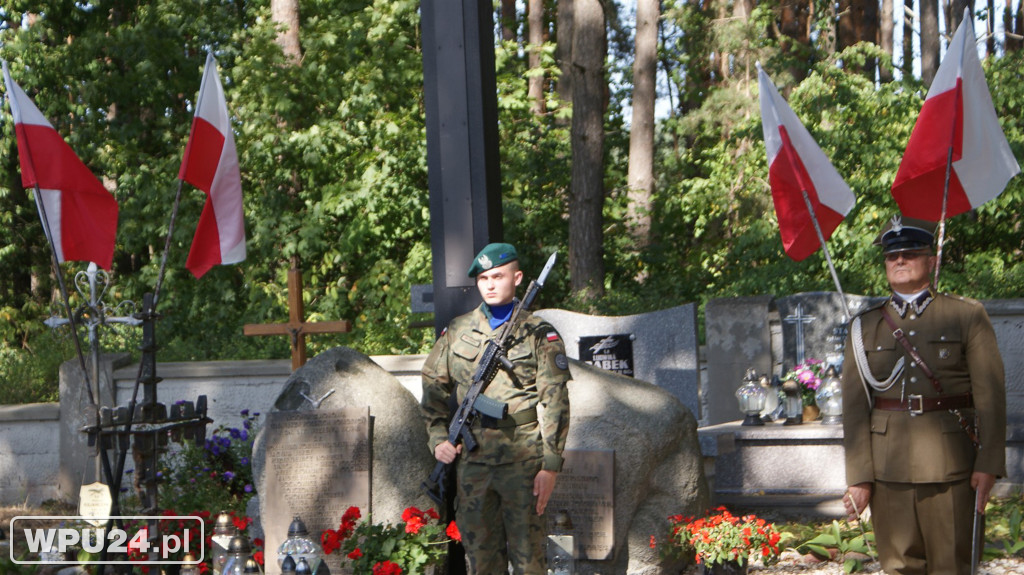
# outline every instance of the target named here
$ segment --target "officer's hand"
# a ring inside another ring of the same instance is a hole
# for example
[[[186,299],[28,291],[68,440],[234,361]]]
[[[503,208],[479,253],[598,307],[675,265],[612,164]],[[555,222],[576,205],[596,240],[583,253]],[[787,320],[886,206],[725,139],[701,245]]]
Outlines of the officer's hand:
[[[983,514],[991,491],[994,485],[996,478],[994,475],[982,472],[973,472],[971,478],[971,487],[976,490],[976,503],[978,512]]]
[[[849,520],[855,520],[866,508],[870,502],[872,491],[872,484],[868,482],[858,484],[849,486],[846,493],[843,497],[843,501],[847,514]]]
[[[458,445],[457,447],[447,440],[435,446],[434,454],[436,459],[441,462],[446,464],[450,464],[456,459],[457,455],[461,453],[463,448],[462,444]]]
[[[553,471],[542,470],[535,476],[533,490],[533,494],[537,499],[536,510],[538,515],[543,515],[545,509],[552,493],[555,485],[558,473]]]

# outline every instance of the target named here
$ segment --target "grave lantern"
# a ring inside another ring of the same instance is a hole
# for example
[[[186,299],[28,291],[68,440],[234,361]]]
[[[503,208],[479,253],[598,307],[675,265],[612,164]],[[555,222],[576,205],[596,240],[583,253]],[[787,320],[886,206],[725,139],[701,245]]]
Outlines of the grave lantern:
[[[570,575],[575,573],[575,542],[572,534],[573,526],[568,511],[563,509],[558,512],[555,516],[553,533],[548,536],[547,549],[548,575]]]
[[[295,571],[296,575],[312,575],[313,571],[308,563],[305,558],[299,558]]]
[[[243,570],[243,574],[256,574],[261,573],[258,563],[254,559],[250,558],[246,560],[244,569]]]
[[[195,561],[195,557],[190,553],[186,553],[183,558],[183,560],[186,564],[182,565],[179,571],[179,575],[200,575],[199,565]]]
[[[842,423],[842,392],[840,379],[837,375],[837,370],[835,365],[830,365],[826,370],[824,380],[815,394],[815,400],[822,413],[822,424],[827,425],[837,425]]]
[[[235,530],[231,516],[227,513],[222,511],[217,517],[214,524],[211,540],[211,561],[214,575],[222,575],[225,563],[227,559],[227,547]]]
[[[295,574],[296,570],[296,566],[295,559],[291,556],[286,556],[281,565],[281,575]]]
[[[251,559],[251,545],[248,537],[240,533],[236,532],[229,542],[227,549],[227,559],[224,566],[223,575],[243,575],[245,572],[245,567],[247,560]]]
[[[785,395],[783,402],[784,410],[786,417],[785,425],[798,425],[803,423],[803,400],[799,384],[794,380],[790,379],[783,382],[782,389]]]
[[[277,551],[277,559],[279,566],[283,565],[284,559],[289,556],[293,556],[297,567],[300,561],[304,559],[312,571],[316,571],[320,561],[320,546],[310,538],[308,530],[301,518],[295,516],[289,526],[287,538],[279,547]]]
[[[759,415],[764,408],[767,397],[764,389],[759,383],[755,370],[748,367],[742,384],[735,393],[739,406],[740,411],[746,416],[741,425],[748,426],[764,425]]]

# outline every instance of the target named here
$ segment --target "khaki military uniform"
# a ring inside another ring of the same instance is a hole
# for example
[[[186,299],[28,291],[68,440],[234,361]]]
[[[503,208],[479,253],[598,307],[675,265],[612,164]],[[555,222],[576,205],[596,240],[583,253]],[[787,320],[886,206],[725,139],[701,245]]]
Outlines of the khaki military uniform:
[[[974,495],[969,483],[974,470],[1005,477],[1005,386],[1003,365],[990,319],[980,302],[956,296],[931,293],[916,303],[905,303],[893,298],[859,315],[861,342],[856,342],[852,324],[843,369],[843,413],[847,484],[874,483],[871,507],[882,568],[889,574],[930,573],[965,573],[969,571]],[[970,394],[973,407],[960,410],[977,428],[981,446],[977,452],[953,413],[941,408],[918,414],[892,408],[894,402],[908,401],[910,407],[920,406],[909,397],[919,395],[929,399],[939,395],[932,383],[901,344],[880,312],[883,306],[941,384],[943,398]],[[873,378],[884,382],[902,357],[905,370],[886,391],[871,389],[870,402],[854,357],[856,346],[861,345]],[[879,407],[887,402],[890,410]]]
[[[511,340],[507,357],[513,364],[513,374],[500,368],[483,395],[508,404],[509,417],[484,428],[484,418],[477,417],[471,429],[479,445],[473,452],[464,451],[459,457],[457,469],[459,481],[456,505],[456,517],[473,573],[488,575],[506,572],[510,557],[516,573],[545,574],[545,532],[543,519],[536,514],[536,499],[532,494],[534,477],[541,469],[560,472],[569,423],[569,402],[567,384],[570,377],[562,339],[552,325],[524,310],[520,317],[520,325]],[[482,304],[476,310],[454,319],[436,343],[424,365],[422,405],[430,437],[429,449],[447,440],[450,413],[449,402],[454,387],[457,402],[461,402],[469,388],[478,362],[488,343],[502,329],[491,330],[486,305]]]

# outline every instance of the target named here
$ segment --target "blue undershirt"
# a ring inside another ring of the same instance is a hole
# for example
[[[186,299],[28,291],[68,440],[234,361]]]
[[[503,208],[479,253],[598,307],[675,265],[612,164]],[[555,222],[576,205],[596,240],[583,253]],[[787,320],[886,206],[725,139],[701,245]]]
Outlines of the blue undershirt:
[[[496,329],[509,319],[515,305],[515,301],[514,301],[507,304],[498,306],[485,306],[489,311],[488,318],[489,324],[492,330]]]

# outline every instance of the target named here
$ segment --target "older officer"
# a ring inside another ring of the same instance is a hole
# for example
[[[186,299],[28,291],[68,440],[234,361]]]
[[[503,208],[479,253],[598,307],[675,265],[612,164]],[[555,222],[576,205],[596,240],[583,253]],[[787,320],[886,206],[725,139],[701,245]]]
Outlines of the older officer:
[[[975,502],[982,511],[997,476],[1005,476],[1005,389],[1003,365],[990,319],[980,302],[957,296],[937,293],[928,286],[937,262],[932,250],[934,224],[894,217],[878,239],[885,257],[886,277],[893,293],[885,302],[862,313],[851,322],[843,371],[844,437],[848,491],[843,500],[851,517],[870,502],[881,565],[887,574],[962,574],[970,572],[972,519]]]
[[[562,454],[569,427],[568,363],[560,336],[550,324],[524,310],[507,355],[513,366],[511,372],[501,368],[483,393],[491,398],[508,404],[509,415],[500,421],[478,416],[471,429],[480,446],[472,452],[465,451],[461,442],[456,448],[447,438],[450,399],[460,403],[467,392],[481,354],[513,312],[515,291],[523,278],[514,246],[500,243],[487,245],[477,256],[469,270],[484,301],[478,308],[453,320],[439,338],[424,365],[422,405],[430,437],[430,448],[439,462],[450,463],[458,457],[458,487],[456,517],[472,573],[490,575],[508,572],[509,559],[516,574],[545,574],[545,526],[542,516],[562,465]]]

